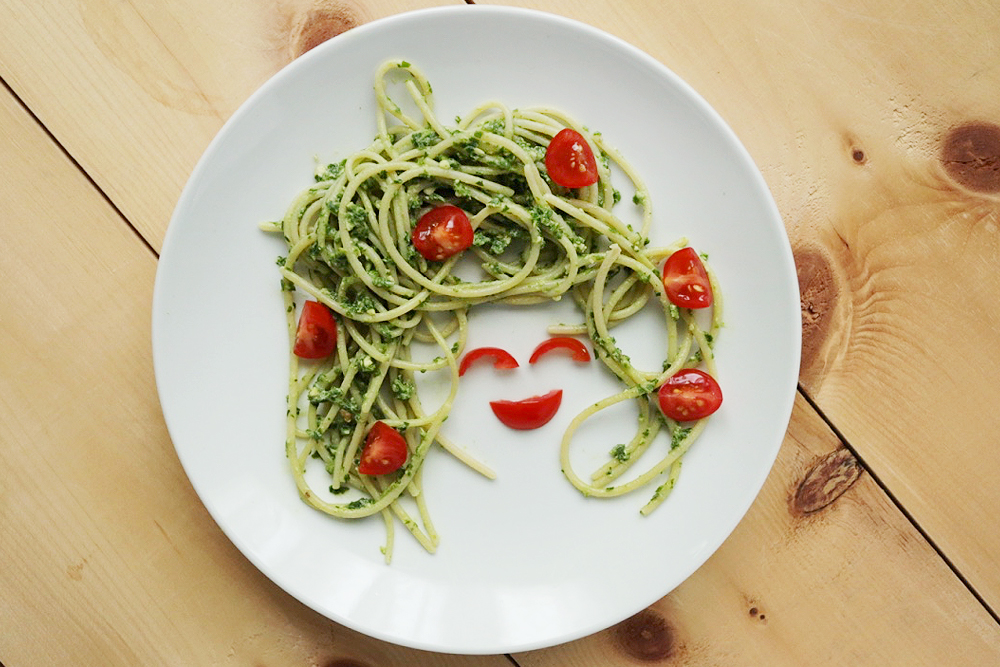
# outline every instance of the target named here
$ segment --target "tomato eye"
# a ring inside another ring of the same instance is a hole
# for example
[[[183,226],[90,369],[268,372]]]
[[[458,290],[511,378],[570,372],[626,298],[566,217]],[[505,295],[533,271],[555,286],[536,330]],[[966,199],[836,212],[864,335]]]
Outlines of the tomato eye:
[[[563,350],[567,351],[573,360],[580,362],[587,362],[591,360],[590,352],[584,343],[574,338],[559,336],[547,339],[537,346],[530,357],[529,363],[534,364],[543,356],[548,353],[557,350]]]
[[[502,370],[516,368],[520,366],[511,354],[500,348],[492,347],[481,347],[469,351],[463,358],[460,364],[459,371],[459,376],[463,376],[469,368],[480,360],[492,358],[494,368]]]

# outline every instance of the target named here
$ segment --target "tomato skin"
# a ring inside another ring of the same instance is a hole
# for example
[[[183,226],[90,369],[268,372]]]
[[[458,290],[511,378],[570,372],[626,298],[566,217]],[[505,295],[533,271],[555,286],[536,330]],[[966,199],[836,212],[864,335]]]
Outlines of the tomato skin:
[[[316,359],[323,358],[331,354],[335,350],[337,339],[337,325],[329,308],[323,304],[316,301],[305,301],[298,322],[293,349],[294,354],[301,358]]]
[[[517,368],[519,365],[515,358],[509,353],[501,348],[493,347],[481,347],[471,350],[465,354],[460,364],[459,371],[459,376],[463,376],[470,367],[481,359],[493,358],[493,368],[503,370]]]
[[[369,475],[382,475],[394,472],[400,468],[405,463],[408,451],[405,439],[399,432],[382,421],[376,421],[369,430],[361,455],[358,471],[362,474]]]
[[[545,165],[551,179],[559,185],[569,188],[578,188],[593,184],[598,181],[597,163],[593,152],[586,140],[579,132],[569,128],[565,128],[555,135],[546,149]]]
[[[453,205],[443,205],[434,208],[423,214],[412,231],[411,239],[414,246],[426,260],[439,261],[457,254],[472,245],[474,238],[474,231],[467,215],[463,210]]]
[[[700,258],[693,248],[685,247],[675,252],[666,260],[663,270],[663,285],[669,299],[675,306],[694,309],[706,308],[712,305],[713,297],[710,281],[706,270]]]
[[[668,417],[677,421],[693,421],[709,416],[719,409],[723,399],[721,389],[717,381],[710,374],[698,369],[684,369],[671,376],[658,390],[658,399],[661,410]]]
[[[592,359],[589,351],[585,344],[575,338],[560,336],[562,337],[552,337],[538,345],[533,352],[528,363],[534,364],[543,356],[551,351],[563,349],[568,351],[572,359],[579,362],[588,362]]]
[[[555,415],[561,403],[562,390],[554,390],[542,395],[540,395],[517,401],[499,400],[490,402],[491,408],[496,416],[504,425],[517,430],[529,430],[541,427],[550,421]]]

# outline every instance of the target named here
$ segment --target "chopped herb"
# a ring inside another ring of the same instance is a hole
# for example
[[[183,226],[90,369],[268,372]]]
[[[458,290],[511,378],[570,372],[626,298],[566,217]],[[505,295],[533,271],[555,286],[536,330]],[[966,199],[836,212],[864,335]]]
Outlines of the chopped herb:
[[[389,289],[395,285],[395,280],[390,276],[379,274],[373,270],[368,272],[371,277],[372,283],[376,288]]]
[[[401,401],[407,401],[411,399],[415,392],[415,384],[411,381],[409,381],[402,377],[397,375],[391,382],[391,389],[394,396]]]
[[[370,356],[362,353],[357,356],[354,363],[360,374],[369,374],[375,371],[378,367],[378,363]]]
[[[627,451],[625,444],[617,444],[610,452],[611,457],[621,463],[627,462],[630,458],[630,452]]]
[[[327,164],[322,171],[318,171],[315,175],[315,180],[318,182],[335,180],[343,174],[346,163],[346,160],[341,160],[340,162]]]
[[[691,427],[682,428],[676,427],[673,432],[671,438],[671,450],[677,448],[686,438],[690,433],[692,429]]]
[[[533,206],[529,211],[532,221],[540,232],[547,232],[554,238],[562,238],[564,231],[560,226],[558,217],[554,213],[553,209],[547,206]]]
[[[374,314],[377,312],[377,305],[375,299],[368,293],[362,292],[355,297],[351,303],[347,304],[347,309],[349,313],[353,315]]]
[[[356,227],[363,226],[368,224],[368,214],[364,207],[358,204],[352,203],[347,206],[346,212],[348,225],[349,229]]]
[[[426,129],[412,134],[411,137],[414,147],[417,148],[422,149],[430,147],[440,142],[440,136],[432,129]]]

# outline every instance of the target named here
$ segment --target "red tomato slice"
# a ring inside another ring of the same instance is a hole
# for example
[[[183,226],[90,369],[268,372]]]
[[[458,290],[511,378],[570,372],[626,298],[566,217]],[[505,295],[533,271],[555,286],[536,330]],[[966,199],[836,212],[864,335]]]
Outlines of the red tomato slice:
[[[589,350],[582,342],[577,339],[569,337],[553,337],[543,342],[536,347],[530,358],[529,363],[534,364],[544,355],[550,351],[563,349],[568,350],[573,360],[580,362],[588,362],[592,359]]]
[[[330,310],[324,305],[316,301],[307,301],[303,306],[298,323],[293,350],[294,354],[302,358],[318,359],[326,357],[334,351],[337,340],[337,325]]]
[[[474,232],[468,217],[462,209],[452,205],[442,205],[428,211],[419,220],[412,232],[412,243],[424,258],[433,261],[440,261],[466,249],[473,244]]]
[[[658,390],[659,407],[666,416],[678,421],[690,421],[707,417],[719,409],[723,399],[721,389],[717,381],[710,375],[698,369],[684,369],[670,377]]]
[[[494,369],[510,369],[517,368],[519,365],[515,358],[509,353],[502,349],[494,347],[481,347],[469,351],[463,358],[460,364],[459,371],[460,376],[464,375],[468,368],[480,360],[486,358],[492,358]]]
[[[555,135],[547,147],[545,159],[546,168],[552,180],[559,185],[569,188],[578,188],[596,183],[598,179],[597,163],[593,152],[586,140],[579,132],[569,128],[565,128]]]
[[[490,406],[498,419],[508,427],[519,430],[528,430],[538,428],[549,422],[555,415],[561,403],[562,390],[554,390],[546,394],[532,397],[518,401],[500,400],[490,402]]]
[[[408,452],[406,441],[400,433],[382,421],[376,421],[367,434],[358,469],[361,474],[370,475],[383,475],[396,471],[405,463]]]
[[[713,297],[710,282],[707,272],[700,258],[692,248],[686,247],[675,252],[666,260],[663,270],[663,284],[669,299],[675,306],[694,309],[712,306]]]

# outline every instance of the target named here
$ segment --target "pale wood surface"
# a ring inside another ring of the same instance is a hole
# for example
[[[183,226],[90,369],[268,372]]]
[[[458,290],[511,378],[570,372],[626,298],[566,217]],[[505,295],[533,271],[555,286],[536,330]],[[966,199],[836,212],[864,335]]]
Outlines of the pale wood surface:
[[[800,398],[775,469],[749,515],[712,559],[679,588],[639,616],[601,633],[563,646],[512,656],[522,666],[656,664],[715,665],[984,665],[1000,663],[998,535],[989,510],[1000,503],[1000,485],[995,484],[1000,352],[996,346],[1000,137],[989,124],[1000,122],[1000,8],[991,2],[831,3],[772,1],[686,3],[534,0],[518,4],[570,16],[616,33],[678,72],[715,106],[744,141],[774,192],[795,249],[804,296],[803,389],[850,446],[848,450],[810,404]],[[148,330],[155,261],[174,203],[197,158],[225,120],[260,83],[313,43],[380,16],[445,2],[283,0],[244,7],[212,0],[116,2],[2,0],[0,9],[0,130],[0,276],[4,280],[0,301],[0,466],[0,662],[9,667],[43,664],[126,665],[501,665],[509,658],[440,656],[396,647],[350,632],[298,604],[258,573],[220,533],[185,480],[162,422],[152,376]],[[970,123],[988,124],[971,133],[977,153],[945,152],[950,130]]]

